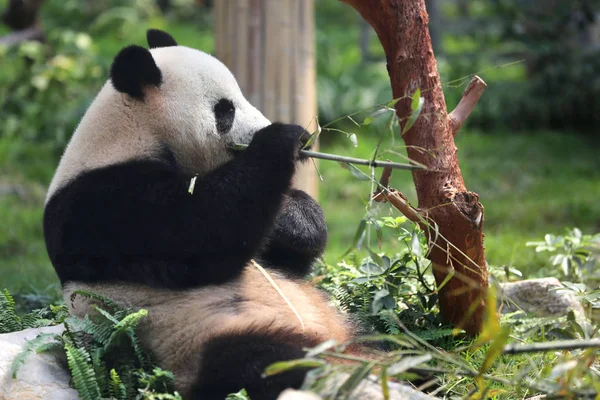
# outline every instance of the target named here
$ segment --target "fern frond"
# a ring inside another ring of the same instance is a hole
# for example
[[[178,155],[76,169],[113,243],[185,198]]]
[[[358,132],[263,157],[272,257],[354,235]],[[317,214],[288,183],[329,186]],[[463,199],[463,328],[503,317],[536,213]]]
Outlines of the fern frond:
[[[122,319],[115,325],[115,329],[121,331],[131,330],[135,330],[140,321],[148,315],[147,310],[141,309],[136,312],[127,315]]]
[[[132,331],[127,333],[131,341],[132,346],[135,354],[141,365],[143,369],[147,370],[151,367],[151,363],[150,358],[144,349],[140,341],[135,332]]]
[[[65,324],[69,326],[72,331],[79,331],[84,332],[92,336],[93,339],[103,345],[103,346],[107,344],[112,333],[113,327],[112,323],[96,323],[90,320],[90,319],[87,315],[82,319],[74,317],[69,317],[65,320]]]
[[[16,378],[18,370],[25,360],[30,353],[35,352],[39,353],[38,349],[42,347],[47,344],[46,342],[50,340],[60,343],[62,341],[62,337],[59,335],[47,333],[41,333],[31,340],[26,341],[20,353],[16,356],[11,365],[11,374],[14,380]]]
[[[65,341],[65,348],[68,364],[72,374],[73,381],[73,385],[78,392],[79,396],[84,400],[96,400],[101,398],[100,389],[98,385],[94,370],[92,366],[90,356],[84,349],[76,347],[71,341]]]
[[[334,300],[336,304],[341,310],[346,311],[350,311],[351,305],[353,301],[352,296],[344,289],[340,287],[336,287],[332,293]]]
[[[111,369],[110,374],[109,389],[109,393],[110,397],[119,400],[127,400],[127,392],[126,388],[118,374],[115,369]]]
[[[0,332],[20,330],[27,327],[35,327],[59,322],[64,324],[65,330],[60,334],[41,334],[34,339],[26,342],[22,350],[13,362],[11,370],[14,377],[28,355],[33,351],[40,353],[58,349],[65,353],[72,379],[71,383],[83,400],[94,400],[108,397],[120,400],[139,399],[149,399],[182,400],[173,389],[174,378],[172,373],[153,367],[151,354],[145,350],[136,334],[136,330],[139,324],[149,313],[145,310],[134,311],[124,308],[107,298],[87,291],[76,291],[73,296],[80,295],[93,300],[92,305],[96,312],[82,318],[69,315],[66,306],[51,306],[47,309],[36,310],[20,318],[15,310],[15,303],[9,292],[5,290],[0,293]]]
[[[37,309],[39,310],[34,310],[20,318],[21,320],[22,329],[31,328],[36,328],[40,327],[47,326],[54,322],[50,319],[45,318],[46,314],[48,314],[48,309]]]
[[[109,396],[110,391],[109,387],[110,383],[110,377],[107,368],[106,364],[103,359],[104,353],[103,348],[94,347],[90,353],[92,365],[97,381],[98,385],[101,389],[103,397]]]
[[[69,311],[66,305],[50,305],[49,308],[53,315],[53,318],[54,322],[58,324],[63,323],[66,318],[70,316]]]
[[[379,315],[379,316],[384,325],[386,333],[390,335],[396,335],[401,333],[401,331],[398,325],[398,324],[394,318],[392,318],[390,314],[383,313]]]
[[[79,295],[92,300],[96,300],[108,308],[110,308],[113,312],[122,311],[125,309],[122,306],[110,299],[104,296],[85,290],[77,290],[72,293],[70,300],[73,302],[78,294]]]
[[[6,288],[0,292],[0,333],[6,333],[23,330],[21,318],[17,314],[15,308],[15,303],[13,298],[10,294]]]
[[[432,341],[451,336],[453,335],[454,329],[452,328],[442,328],[438,329],[431,329],[420,331],[412,332],[417,336],[422,339],[426,341]]]
[[[62,342],[62,337],[59,335],[55,335],[55,340],[50,342],[44,343],[34,349],[37,354],[54,351],[59,351],[64,352],[64,346]]]
[[[117,325],[119,322],[119,320],[114,316],[110,313],[102,308],[98,306],[94,306],[94,309],[97,311],[108,320],[114,324]]]

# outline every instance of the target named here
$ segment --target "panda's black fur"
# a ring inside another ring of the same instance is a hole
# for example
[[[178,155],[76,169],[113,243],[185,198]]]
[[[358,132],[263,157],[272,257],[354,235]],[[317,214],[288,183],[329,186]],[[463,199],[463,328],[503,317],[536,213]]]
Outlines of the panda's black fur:
[[[191,329],[183,337],[192,344],[182,344],[184,353],[197,350],[202,354],[189,369],[198,376],[180,377],[179,388],[190,399],[220,399],[245,387],[253,400],[275,399],[284,388],[300,386],[304,376],[303,370],[262,379],[263,368],[275,361],[303,357],[303,348],[327,339],[329,335],[346,338],[345,320],[326,308],[326,301],[298,280],[306,275],[315,259],[322,254],[327,240],[326,226],[321,208],[309,195],[290,187],[301,149],[308,137],[307,131],[296,125],[273,123],[254,132],[248,148],[216,168],[196,177],[178,163],[178,153],[165,143],[152,143],[150,152],[118,162],[82,169],[56,184],[49,193],[44,214],[44,231],[48,253],[67,294],[78,288],[97,290],[130,306],[149,308],[148,334],[145,343],[154,350],[171,335],[165,329]],[[124,101],[150,102],[146,93],[152,86],[160,90],[164,83],[161,71],[148,50],[131,45],[117,55],[111,69],[111,85],[124,96]],[[269,289],[248,263],[252,258],[268,270],[289,293],[304,308],[306,326],[301,331],[276,292]],[[236,117],[236,110],[231,100],[223,98],[214,105],[216,129],[220,135],[228,134]],[[181,304],[206,316],[199,324],[216,322],[217,326],[176,326],[185,323],[181,310],[170,310],[169,304]],[[174,39],[164,32],[153,30],[148,32],[149,46],[154,49],[178,45]],[[176,366],[184,362],[166,354],[164,363]],[[251,309],[264,305],[273,315],[257,314]],[[86,154],[76,154],[74,165],[85,164]],[[74,314],[88,311],[74,306]],[[193,193],[188,192],[194,179]]]
[[[45,235],[49,255],[62,282],[73,281],[96,282],[113,281],[139,283],[151,286],[179,289],[222,283],[234,278],[253,256],[270,266],[278,268],[294,276],[305,275],[314,259],[322,253],[327,237],[323,214],[316,202],[302,191],[289,189],[304,129],[293,125],[273,124],[256,133],[248,149],[210,174],[195,181],[194,192],[206,194],[201,196],[188,193],[192,176],[185,176],[169,159],[152,161],[138,160],[94,170],[80,175],[52,197],[47,203],[44,218]]]

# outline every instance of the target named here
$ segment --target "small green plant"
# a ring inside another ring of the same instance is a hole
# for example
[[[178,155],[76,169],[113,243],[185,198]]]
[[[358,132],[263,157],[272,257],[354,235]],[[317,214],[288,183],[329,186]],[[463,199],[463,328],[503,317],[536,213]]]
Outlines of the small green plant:
[[[49,31],[47,43],[25,42],[14,47],[7,47],[0,45],[0,57],[5,60],[0,78],[0,136],[30,140],[46,140],[62,147],[69,138],[92,95],[92,88],[97,88],[98,82],[103,74],[103,69],[99,66],[91,37],[86,33],[63,30]]]
[[[600,261],[600,234],[590,235],[584,235],[580,229],[575,228],[562,235],[546,234],[543,241],[532,242],[528,242],[526,246],[535,246],[535,252],[548,252],[552,254],[549,260],[553,266],[557,268],[565,278],[578,282],[593,280],[600,280],[600,276],[597,268]]]
[[[321,273],[326,276],[320,281],[320,285],[331,293],[340,308],[358,317],[367,330],[395,335],[401,332],[400,323],[424,339],[440,344],[440,340],[452,336],[452,328],[443,324],[439,315],[438,298],[435,282],[430,272],[431,262],[426,258],[427,244],[424,234],[418,226],[407,221],[406,217],[384,217],[380,219],[367,218],[362,221],[356,233],[352,247],[347,251],[347,257],[336,266],[323,265]],[[370,227],[380,244],[384,235],[393,235],[401,245],[397,253],[386,255],[370,248],[366,239]],[[358,249],[366,249],[368,256],[360,259]]]
[[[0,300],[0,326],[7,331],[21,330],[26,327],[63,323],[65,328],[61,334],[42,333],[27,343],[12,363],[12,376],[16,378],[19,367],[31,352],[40,353],[55,349],[63,352],[72,376],[72,384],[82,400],[94,400],[102,398],[111,398],[120,400],[139,399],[163,399],[176,400],[181,398],[173,389],[174,377],[172,373],[161,369],[153,365],[151,355],[142,346],[136,332],[137,325],[147,316],[147,310],[141,309],[136,311],[121,307],[111,300],[87,291],[76,291],[73,296],[83,296],[94,301],[93,312],[82,319],[69,315],[65,306],[50,306],[48,311],[31,313],[21,318],[16,315],[12,298],[5,290]],[[50,312],[51,318],[42,318]]]
[[[9,291],[5,289],[0,292],[0,333],[7,333],[35,327],[46,326],[52,323],[52,317],[47,309],[34,310],[22,316],[18,316],[15,306],[15,302]]]
[[[239,391],[240,392],[230,394],[227,396],[225,400],[251,400],[247,393],[245,389],[243,389]]]

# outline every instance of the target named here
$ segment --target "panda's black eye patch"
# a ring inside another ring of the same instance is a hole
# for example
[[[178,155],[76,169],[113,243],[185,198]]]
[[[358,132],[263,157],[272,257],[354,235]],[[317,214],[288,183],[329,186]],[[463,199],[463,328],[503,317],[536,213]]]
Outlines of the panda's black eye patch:
[[[217,130],[221,134],[225,134],[229,132],[232,127],[234,121],[235,115],[235,108],[232,101],[223,98],[219,100],[217,104],[214,107],[214,111],[216,120]]]

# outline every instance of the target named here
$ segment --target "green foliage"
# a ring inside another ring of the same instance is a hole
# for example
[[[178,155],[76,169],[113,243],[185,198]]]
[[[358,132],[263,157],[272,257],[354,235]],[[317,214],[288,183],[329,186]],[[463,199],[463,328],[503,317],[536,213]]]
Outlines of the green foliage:
[[[536,115],[535,123],[555,127],[568,127],[588,129],[596,124],[600,107],[596,99],[600,84],[600,79],[596,73],[600,67],[600,52],[598,47],[596,27],[600,5],[597,0],[577,2],[552,1],[551,5],[545,0],[528,1],[504,0],[496,3],[491,10],[501,20],[504,40],[517,40],[525,46],[527,55],[526,64],[529,78],[528,82],[530,89],[528,98],[536,99],[524,110],[524,118]],[[528,102],[521,102],[526,107]]]
[[[23,330],[23,329],[39,327],[48,325],[52,320],[48,318],[48,310],[42,309],[30,311],[31,312],[20,317],[17,313],[14,300],[9,291],[5,289],[0,292],[0,333],[6,333]]]
[[[331,293],[337,306],[359,318],[369,331],[396,334],[400,333],[401,325],[414,332],[423,332],[423,338],[441,344],[440,340],[449,336],[451,331],[443,325],[438,314],[436,285],[430,272],[431,262],[426,259],[427,249],[426,241],[422,231],[404,217],[384,217],[380,219],[370,219],[359,226],[350,256],[336,266],[323,265],[317,273],[324,276],[319,285]],[[366,238],[369,234],[369,229],[375,232],[382,240],[389,235],[402,245],[401,250],[391,256],[379,254],[368,247]],[[369,256],[361,259],[356,251],[362,247],[366,248]]]
[[[0,56],[5,60],[0,78],[0,137],[18,137],[22,140],[51,140],[57,145],[63,145],[70,136],[91,98],[91,88],[98,88],[100,77],[104,74],[94,55],[91,37],[87,34],[64,30],[48,32],[48,41],[45,45],[37,42],[25,42],[15,47],[9,48],[0,47]]]
[[[226,398],[225,400],[250,400],[250,398],[247,393],[245,389],[242,389],[242,390],[236,393],[229,394]]]
[[[490,1],[475,0],[465,3],[466,13],[458,13],[456,3],[449,3],[444,7],[443,53],[438,59],[444,82],[477,73],[490,85],[469,119],[469,125],[497,131],[499,127],[522,130],[543,128],[576,130],[596,134],[593,128],[597,123],[597,116],[600,110],[596,94],[600,87],[600,79],[595,72],[600,68],[600,56],[596,32],[600,7],[599,1],[509,0]],[[452,107],[458,100],[462,90],[448,90],[447,95],[448,102]],[[461,86],[467,85],[466,79]]]
[[[379,56],[374,62],[364,60],[357,45],[359,41],[359,31],[360,17],[352,8],[341,3],[326,1],[316,1],[315,5],[316,9],[316,44],[318,57],[316,58],[317,68],[317,85],[319,116],[320,120],[327,123],[343,115],[347,115],[359,110],[387,101],[392,98],[390,85],[381,48],[374,34],[371,41]]]
[[[553,266],[557,268],[564,277],[568,279],[580,282],[584,280],[592,280],[600,283],[600,275],[598,271],[600,251],[600,234],[592,235],[584,235],[580,229],[574,228],[563,235],[545,234],[544,241],[534,242],[528,242],[526,246],[535,246],[535,252],[548,252],[552,254],[549,260]]]
[[[442,394],[446,398],[527,398],[537,395],[544,395],[550,398],[594,398],[598,391],[598,364],[594,350],[565,350],[560,353],[537,351],[511,355],[506,354],[505,345],[513,341],[517,343],[533,343],[567,338],[590,339],[600,335],[597,324],[586,327],[590,320],[581,325],[571,315],[563,318],[537,318],[514,314],[498,317],[494,291],[490,290],[488,308],[481,335],[473,342],[451,330],[438,329],[431,338],[426,331],[414,332],[396,317],[398,330],[391,334],[360,337],[359,342],[389,343],[387,352],[374,352],[365,357],[343,353],[349,343],[327,342],[309,350],[304,359],[277,363],[268,368],[269,373],[280,373],[297,368],[312,368],[302,388],[315,392],[325,399],[345,399],[377,367],[382,378],[379,382],[383,393],[389,392],[386,382],[387,376],[410,381],[426,379],[438,395]],[[443,351],[431,345],[428,340],[446,338]],[[348,272],[344,269],[337,273],[343,275]],[[336,360],[346,361],[339,364]]]
[[[61,350],[65,356],[72,376],[72,384],[82,399],[94,400],[109,397],[121,400],[136,399],[181,399],[173,389],[174,377],[172,373],[153,366],[150,355],[142,347],[136,333],[137,326],[147,315],[147,311],[142,309],[137,311],[123,308],[110,300],[87,291],[76,291],[72,296],[83,296],[94,301],[94,311],[82,319],[68,315],[66,308],[53,306],[49,310],[52,314],[52,319],[31,318],[27,319],[35,322],[35,326],[52,323],[64,323],[65,329],[61,335],[49,334],[40,334],[34,339],[27,342],[22,351],[12,363],[13,378],[18,374],[18,368],[32,351],[39,353],[51,350]],[[22,325],[18,325],[19,320],[14,311],[14,303],[6,290],[3,299],[0,303],[0,316],[5,317],[0,322],[16,330],[22,329]]]
[[[561,275],[572,282],[566,281],[562,282],[565,287],[556,291],[568,291],[575,295],[590,311],[593,319],[600,320],[597,314],[600,309],[600,257],[600,233],[592,235],[582,233],[581,229],[576,228],[569,230],[563,235],[546,234],[543,241],[536,241],[528,242],[526,246],[535,246],[535,251],[539,253],[550,253],[549,261],[553,268],[553,275]]]

